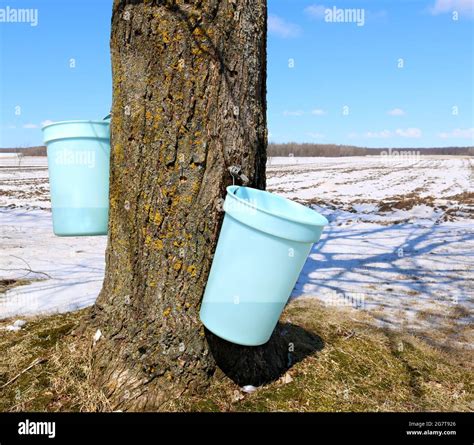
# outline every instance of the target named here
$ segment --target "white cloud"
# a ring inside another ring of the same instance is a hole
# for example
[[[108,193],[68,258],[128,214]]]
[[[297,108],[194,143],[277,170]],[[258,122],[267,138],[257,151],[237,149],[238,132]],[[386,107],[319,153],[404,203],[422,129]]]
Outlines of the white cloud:
[[[370,131],[366,133],[365,132],[365,137],[370,138],[388,138],[392,137],[392,132],[388,130],[381,130],[383,131],[375,132]]]
[[[325,135],[321,133],[314,132],[310,132],[306,134],[313,139],[321,139],[325,138]]]
[[[28,124],[24,124],[23,127],[25,129],[34,129],[38,128],[38,125],[31,123],[26,123]]]
[[[369,131],[363,134],[363,137],[373,139],[379,138],[384,139],[395,137],[414,138],[418,138],[422,136],[421,130],[417,128],[408,128],[406,129],[397,129],[394,131],[387,130],[377,131]],[[358,137],[357,133],[350,133],[349,137],[353,138]]]
[[[326,6],[322,5],[312,5],[305,8],[305,12],[311,17],[317,19],[321,19],[325,17],[325,12],[327,8]]]
[[[284,116],[300,116],[304,115],[304,111],[300,110],[291,111],[285,110],[283,113]]]
[[[271,14],[268,18],[268,32],[283,38],[289,38],[298,37],[301,33],[301,29],[297,24],[290,23],[279,17],[275,15]]]
[[[395,132],[397,136],[408,138],[420,138],[422,134],[421,130],[417,128],[408,128],[406,129],[397,129]]]
[[[50,124],[54,123],[54,121],[50,120],[46,120],[42,122],[41,125],[43,127]]]
[[[461,16],[464,15],[474,17],[474,7],[473,0],[436,0],[434,5],[430,9],[431,14],[436,15],[446,13],[451,13],[457,11]]]
[[[438,138],[439,137],[443,139],[453,138],[466,139],[470,139],[474,140],[474,128],[469,128],[467,129],[455,129],[449,132],[443,132],[438,134]]]
[[[311,114],[319,116],[321,116],[326,114],[326,111],[322,109],[313,109],[311,112]]]
[[[395,108],[389,111],[386,113],[392,116],[401,116],[405,115],[405,111],[399,108]]]

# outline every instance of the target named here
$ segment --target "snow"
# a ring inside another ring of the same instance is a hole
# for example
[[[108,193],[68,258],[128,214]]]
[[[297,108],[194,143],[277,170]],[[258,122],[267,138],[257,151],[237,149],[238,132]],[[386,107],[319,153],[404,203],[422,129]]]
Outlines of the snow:
[[[11,325],[9,325],[3,328],[4,330],[16,332],[20,331],[27,323],[25,320],[17,320]]]
[[[19,164],[15,156],[3,156],[0,160],[0,241],[1,245],[0,268],[0,279],[31,280],[31,284],[17,286],[0,295],[0,319],[14,317],[76,310],[93,304],[101,288],[104,277],[106,237],[56,237],[53,233],[46,157],[24,157]]]
[[[93,338],[93,343],[94,345],[99,341],[102,336],[102,333],[100,329],[98,329],[95,334]]]
[[[24,157],[19,160],[16,154],[13,156],[6,156],[0,157],[0,208],[6,207],[13,208],[21,207],[19,208],[50,209],[51,207],[49,193],[49,187],[47,165],[47,157]]]
[[[21,330],[21,327],[20,327],[13,325],[9,325],[5,327],[4,330],[15,332],[17,332]]]
[[[474,158],[450,157],[435,157],[423,156],[418,160],[396,160],[388,162],[382,157],[368,157],[320,158],[270,158],[268,170],[270,174],[267,183],[268,188],[280,192],[290,198],[336,200],[366,200],[375,201],[399,195],[409,195],[413,193],[420,197],[433,196],[437,198],[446,198],[472,189],[472,177],[474,165]]]
[[[246,385],[241,388],[242,391],[249,394],[256,391],[258,389],[255,386],[251,385]]]
[[[437,329],[450,323],[472,324],[474,267],[473,180],[474,162],[472,158],[422,156],[413,160],[389,160],[375,155],[370,157],[320,158],[270,158],[268,166],[268,190],[312,207],[327,217],[330,223],[324,232],[321,240],[313,249],[292,294],[292,298],[315,298],[330,306],[349,306],[368,311],[377,323],[395,328],[410,329]],[[30,284],[13,287],[0,296],[0,319],[38,314],[70,311],[92,305],[100,291],[104,274],[105,237],[59,238],[52,233],[46,158],[25,158],[20,166],[0,158],[0,239],[2,250],[0,261],[0,279],[31,279]],[[454,319],[449,314],[456,308],[463,308],[462,315]],[[427,319],[419,315],[428,311],[436,316]]]
[[[0,209],[0,240],[2,248],[2,254],[0,258],[0,279],[17,279],[32,280],[31,284],[14,287],[0,295],[0,319],[20,316],[71,311],[86,307],[93,304],[101,288],[104,274],[106,237],[55,237],[52,231],[51,213],[43,210]]]
[[[453,322],[449,315],[456,308],[462,307],[469,315],[458,319],[458,323],[471,323],[474,300],[474,226],[473,222],[474,208],[472,198],[463,198],[462,193],[474,193],[472,177],[474,169],[473,158],[447,157],[421,157],[417,162],[397,161],[388,162],[380,157],[347,158],[272,158],[269,163],[267,189],[310,206],[326,216],[330,223],[323,233],[321,240],[313,249],[292,294],[292,298],[306,297],[315,298],[330,306],[351,306],[371,311],[379,324],[396,328],[425,329],[436,329]],[[428,311],[436,316],[426,319],[419,315]]]
[[[361,222],[337,225],[338,218],[327,214],[331,221],[320,242],[313,250],[293,292],[293,298],[300,296],[312,296],[332,305],[356,302],[359,307],[383,311],[383,322],[398,327],[406,321],[417,324],[413,317],[418,309],[444,310],[447,314],[454,304],[465,305],[471,312],[473,308],[472,270],[474,251],[474,240],[472,224],[450,222],[438,225],[424,221],[389,225]]]

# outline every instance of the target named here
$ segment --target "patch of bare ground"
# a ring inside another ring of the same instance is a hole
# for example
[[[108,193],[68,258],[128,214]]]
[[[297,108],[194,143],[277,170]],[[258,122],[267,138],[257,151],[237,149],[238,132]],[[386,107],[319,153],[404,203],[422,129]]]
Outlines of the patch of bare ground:
[[[417,192],[413,192],[403,195],[393,196],[378,203],[380,213],[381,212],[388,212],[394,210],[410,210],[414,207],[420,205],[424,205],[434,207],[435,198],[431,196],[421,196]]]
[[[460,204],[470,205],[468,206],[474,205],[474,192],[470,192],[466,191],[465,192],[447,197],[445,199],[449,200],[456,201]]]
[[[4,293],[11,289],[15,287],[29,284],[33,281],[25,279],[24,279],[0,279],[0,294]]]

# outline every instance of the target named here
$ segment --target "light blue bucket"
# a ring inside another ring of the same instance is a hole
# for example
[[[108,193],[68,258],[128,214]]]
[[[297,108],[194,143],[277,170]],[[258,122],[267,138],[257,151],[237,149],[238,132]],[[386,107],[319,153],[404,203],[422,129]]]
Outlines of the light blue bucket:
[[[324,226],[328,224],[326,218],[309,208],[268,192],[245,187],[231,186],[227,188],[227,195],[224,205],[225,215],[200,312],[201,321],[211,332],[224,339],[240,345],[255,346],[267,343],[288,300],[305,262],[315,242],[319,241]]]
[[[43,135],[47,150],[54,233],[59,236],[81,236],[106,235],[108,222],[110,140],[110,125],[108,117],[102,121],[68,121],[54,123],[43,127]]]

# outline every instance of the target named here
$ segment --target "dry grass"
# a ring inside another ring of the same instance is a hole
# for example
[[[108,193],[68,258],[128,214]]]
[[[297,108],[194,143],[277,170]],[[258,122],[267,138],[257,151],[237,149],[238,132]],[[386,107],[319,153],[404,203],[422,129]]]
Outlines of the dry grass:
[[[11,289],[15,287],[29,284],[33,281],[25,279],[24,279],[0,279],[0,294],[4,293]]]
[[[417,330],[417,335],[436,348],[458,355],[460,350],[474,344],[474,328],[470,311],[460,303],[449,307],[433,304],[431,308],[417,310],[416,314]],[[470,354],[465,351],[465,355]]]
[[[107,401],[89,380],[92,349],[90,342],[82,338],[72,337],[71,332],[78,322],[84,311],[69,314],[29,319],[25,328],[19,332],[10,332],[0,331],[0,411],[98,411],[107,410],[108,406]],[[23,371],[33,364],[27,372]],[[2,322],[6,326],[9,322]]]
[[[314,300],[302,300],[291,303],[282,318],[320,335],[324,342],[324,348],[295,365],[279,380],[246,394],[221,372],[217,373],[207,393],[197,398],[182,398],[169,404],[166,409],[181,411],[432,411],[469,411],[474,409],[472,381],[472,355],[469,351],[439,350],[413,335],[392,332],[376,328],[369,316],[358,311],[326,308]],[[40,358],[47,360],[34,366],[0,391],[0,411],[40,410],[59,411],[106,411],[110,409],[106,399],[90,380],[90,367],[93,351],[91,344],[92,332],[87,332],[85,337],[74,337],[70,333],[84,312],[30,320],[25,329],[17,333],[0,331],[0,387]]]

